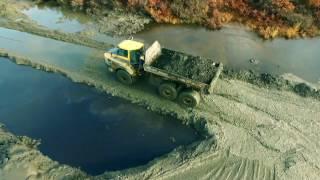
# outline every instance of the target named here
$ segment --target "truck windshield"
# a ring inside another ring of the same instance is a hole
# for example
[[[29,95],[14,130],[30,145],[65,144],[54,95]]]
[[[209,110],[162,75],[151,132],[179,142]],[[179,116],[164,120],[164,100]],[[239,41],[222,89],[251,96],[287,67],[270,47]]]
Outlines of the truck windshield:
[[[111,49],[107,52],[111,52],[110,53],[118,55],[123,57],[128,58],[128,52],[129,51],[118,48],[113,48]]]
[[[127,58],[128,56],[128,51],[127,50],[119,49],[118,50],[118,55],[121,56],[122,56]]]

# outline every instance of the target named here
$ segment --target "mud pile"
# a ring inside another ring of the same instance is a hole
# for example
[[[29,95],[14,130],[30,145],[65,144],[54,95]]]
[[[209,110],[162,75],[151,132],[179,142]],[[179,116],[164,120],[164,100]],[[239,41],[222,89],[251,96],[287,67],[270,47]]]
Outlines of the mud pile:
[[[198,56],[193,56],[171,50],[166,49],[162,49],[162,53],[153,66],[154,66],[160,69],[163,69],[171,73],[174,73],[184,77],[186,77],[193,80],[205,83],[210,83],[214,76],[217,70],[216,66],[214,65],[214,61],[210,59],[206,59]]]
[[[151,23],[151,18],[145,16],[140,14],[120,10],[112,11],[113,10],[109,11],[107,15],[95,17],[100,34],[101,33],[112,35],[131,35],[141,31],[145,29],[145,26]]]
[[[252,71],[233,71],[235,70],[225,68],[221,76],[222,78],[231,79],[235,79],[247,82],[260,87],[276,89],[280,90],[284,90],[293,92],[303,97],[311,97],[320,100],[320,90],[313,86],[307,82],[299,82],[301,81],[296,82],[291,80],[286,79],[280,76],[277,76],[266,73],[259,74],[259,73]]]

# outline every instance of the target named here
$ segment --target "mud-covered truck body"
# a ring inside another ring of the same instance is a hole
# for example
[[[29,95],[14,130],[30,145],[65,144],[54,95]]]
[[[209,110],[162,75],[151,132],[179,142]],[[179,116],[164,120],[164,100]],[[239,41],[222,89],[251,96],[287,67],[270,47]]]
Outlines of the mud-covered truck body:
[[[149,80],[153,85],[157,86],[159,94],[163,97],[170,100],[174,100],[178,99],[179,103],[188,107],[196,107],[200,102],[200,94],[211,94],[223,68],[223,64],[214,62],[210,59],[205,59],[198,56],[194,56],[161,47],[157,41],[144,52],[144,44],[130,40],[126,40],[119,44],[117,48],[114,48],[105,53],[105,61],[108,66],[110,71],[116,72],[117,78],[120,82],[130,85],[140,76],[149,76]]]

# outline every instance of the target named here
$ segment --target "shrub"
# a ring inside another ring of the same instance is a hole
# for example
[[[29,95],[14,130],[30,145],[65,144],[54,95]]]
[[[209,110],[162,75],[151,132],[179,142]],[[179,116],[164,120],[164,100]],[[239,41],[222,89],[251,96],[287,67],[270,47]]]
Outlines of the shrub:
[[[277,8],[286,12],[290,12],[294,10],[295,8],[295,6],[289,1],[291,0],[272,0],[272,5],[276,7]]]
[[[309,5],[313,7],[320,8],[320,0],[308,0],[308,5]]]

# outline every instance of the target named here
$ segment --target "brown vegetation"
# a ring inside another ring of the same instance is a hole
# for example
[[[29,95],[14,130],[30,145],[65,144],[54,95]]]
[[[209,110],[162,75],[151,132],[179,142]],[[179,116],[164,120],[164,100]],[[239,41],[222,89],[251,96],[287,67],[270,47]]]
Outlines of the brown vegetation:
[[[148,0],[146,5],[145,8],[153,17],[157,17],[154,19],[158,22],[163,22],[176,24],[179,21],[177,17],[174,16],[170,7],[170,5],[168,1],[158,0]]]
[[[150,15],[157,23],[170,23],[175,24],[179,23],[196,24],[200,24],[212,29],[216,29],[220,28],[225,24],[229,22],[235,22],[244,24],[257,32],[263,37],[267,39],[281,36],[291,38],[302,36],[313,36],[319,34],[320,22],[320,0],[292,1],[294,0],[187,0],[185,1],[177,0],[93,0],[56,0],[59,2],[83,9],[91,13],[98,13],[108,8],[112,8],[116,7],[125,8],[129,10],[142,12]]]
[[[292,12],[295,8],[295,7],[291,1],[289,0],[272,0],[272,5],[273,5],[281,10],[285,11],[286,12]]]
[[[320,8],[320,0],[308,0],[308,4],[313,7]]]

